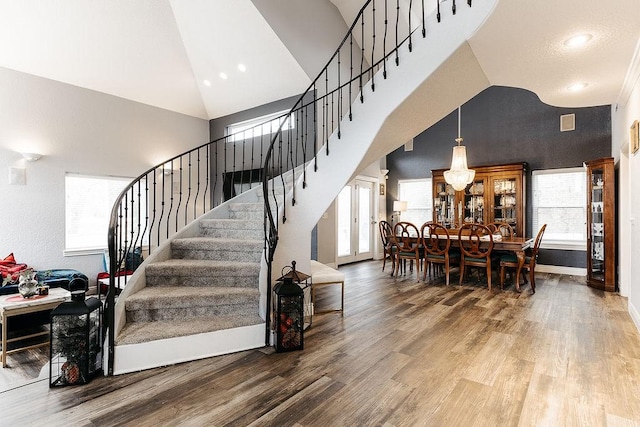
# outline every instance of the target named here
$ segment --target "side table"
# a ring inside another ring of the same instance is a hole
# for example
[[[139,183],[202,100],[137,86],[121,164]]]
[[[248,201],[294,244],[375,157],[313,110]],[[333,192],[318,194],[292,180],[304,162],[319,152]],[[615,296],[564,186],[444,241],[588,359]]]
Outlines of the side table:
[[[7,350],[7,345],[12,342],[20,341],[39,336],[49,335],[49,330],[16,337],[8,339],[7,320],[10,317],[28,313],[34,313],[49,310],[51,310],[70,297],[70,292],[62,288],[51,288],[47,296],[35,296],[31,298],[24,298],[19,294],[0,296],[0,309],[2,328],[2,348],[1,359],[3,368],[7,366],[7,356],[16,352],[49,345],[49,340],[42,343],[21,347],[11,350]]]

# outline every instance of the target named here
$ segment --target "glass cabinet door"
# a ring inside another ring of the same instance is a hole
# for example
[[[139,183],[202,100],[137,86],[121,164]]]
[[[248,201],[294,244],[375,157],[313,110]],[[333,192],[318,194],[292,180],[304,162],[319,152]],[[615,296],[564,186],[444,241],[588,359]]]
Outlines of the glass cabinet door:
[[[485,188],[484,180],[480,179],[481,180],[475,180],[464,190],[464,215],[464,223],[478,223],[485,224],[485,219],[484,215],[485,209]]]
[[[590,174],[591,186],[590,201],[590,217],[591,221],[590,226],[591,241],[590,250],[591,278],[595,280],[604,280],[605,276],[605,261],[604,224],[603,190],[604,188],[604,170],[601,168],[592,168]]]
[[[493,188],[492,213],[492,222],[505,222],[512,226],[514,230],[518,229],[517,218],[517,204],[518,200],[517,193],[518,185],[516,177],[508,177],[506,178],[497,178],[492,180]]]
[[[434,198],[434,221],[443,225],[447,228],[455,228],[455,205],[456,193],[452,186],[443,181],[439,181],[434,184],[435,189]]]

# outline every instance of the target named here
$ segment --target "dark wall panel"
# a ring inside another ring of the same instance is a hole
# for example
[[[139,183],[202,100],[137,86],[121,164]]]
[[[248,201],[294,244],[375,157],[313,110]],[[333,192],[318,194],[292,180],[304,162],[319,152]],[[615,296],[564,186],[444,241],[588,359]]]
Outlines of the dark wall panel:
[[[584,161],[597,158],[611,156],[611,114],[610,105],[585,108],[559,108],[542,103],[535,93],[522,89],[492,86],[464,104],[461,109],[461,135],[467,148],[469,167],[520,162],[527,162],[529,167],[527,179],[527,235],[533,235],[531,228],[531,179],[531,170],[573,167],[581,166]],[[452,152],[457,135],[458,115],[456,110],[414,138],[413,151],[405,152],[403,146],[387,156],[387,167],[390,171],[387,186],[387,211],[391,213],[393,200],[397,200],[397,183],[399,179],[413,179],[431,177],[431,169],[449,168]],[[556,251],[543,256],[553,256],[551,264],[584,267],[586,254],[579,251]],[[560,114],[576,114],[576,131],[560,132]]]

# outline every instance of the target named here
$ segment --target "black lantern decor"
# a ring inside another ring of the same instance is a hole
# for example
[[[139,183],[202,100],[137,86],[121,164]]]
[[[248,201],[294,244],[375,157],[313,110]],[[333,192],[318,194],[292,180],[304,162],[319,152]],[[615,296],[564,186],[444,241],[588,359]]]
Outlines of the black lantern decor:
[[[51,312],[50,338],[50,387],[80,384],[86,384],[102,370],[102,333],[101,329],[102,309],[102,303],[97,299],[92,297],[85,300],[86,279],[77,278],[70,281],[71,300],[61,304]],[[80,280],[84,283],[73,283]]]
[[[277,352],[284,352],[298,350],[302,350],[304,341],[303,335],[304,327],[304,292],[299,283],[305,283],[310,276],[295,270],[295,261],[292,261],[292,266],[283,268],[283,273],[286,269],[290,270],[277,280],[274,290],[276,297],[276,310],[275,315],[276,341],[275,346]]]

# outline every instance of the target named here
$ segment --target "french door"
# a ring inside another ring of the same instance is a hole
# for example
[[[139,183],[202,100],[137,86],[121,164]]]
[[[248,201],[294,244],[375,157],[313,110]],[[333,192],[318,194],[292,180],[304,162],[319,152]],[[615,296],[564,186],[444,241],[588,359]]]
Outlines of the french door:
[[[374,182],[356,179],[343,188],[337,199],[337,210],[338,228],[337,245],[338,265],[373,258],[375,216],[374,211]]]

